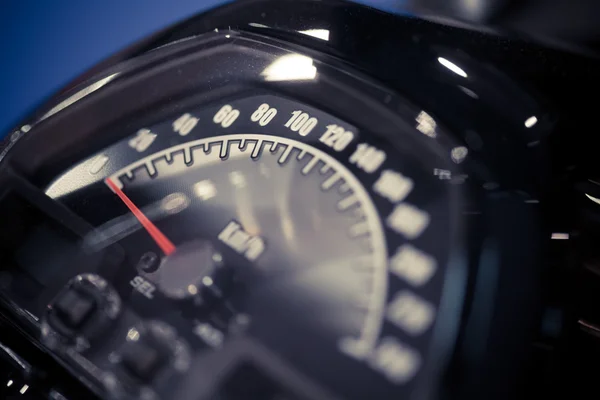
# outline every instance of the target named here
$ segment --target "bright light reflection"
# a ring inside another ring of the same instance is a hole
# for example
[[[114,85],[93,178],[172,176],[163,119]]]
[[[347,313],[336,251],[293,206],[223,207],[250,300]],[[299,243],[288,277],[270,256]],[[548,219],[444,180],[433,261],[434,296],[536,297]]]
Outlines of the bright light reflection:
[[[451,153],[451,157],[454,162],[458,164],[464,161],[464,160],[467,156],[469,152],[467,148],[463,146],[459,146],[452,149]]]
[[[216,196],[217,190],[215,186],[211,180],[202,180],[194,185],[194,191],[196,196],[202,200],[208,200]]]
[[[569,235],[568,233],[552,233],[551,238],[551,239],[556,240],[568,240],[570,236]]]
[[[266,81],[279,81],[302,80],[311,80],[315,78],[317,70],[313,64],[313,60],[312,58],[297,54],[289,54],[281,57],[276,60],[263,71],[261,75],[264,76]]]
[[[190,284],[187,289],[189,294],[194,295],[198,294],[198,290],[196,286]]]
[[[9,380],[7,383],[7,387],[9,387],[13,384],[13,380]]]
[[[28,390],[29,386],[28,385],[24,385],[20,390],[21,395],[22,394],[26,394],[24,393]]]
[[[137,329],[133,328],[132,328],[128,331],[127,336],[127,340],[130,341],[136,341],[140,338],[140,334]]]
[[[597,198],[589,195],[587,194],[585,194],[586,197],[592,201],[598,204],[600,204],[600,199]]]
[[[470,89],[463,86],[459,86],[458,85],[459,89],[472,98],[477,99],[480,97],[475,92]]]
[[[452,62],[442,57],[438,57],[438,62],[445,67],[456,74],[464,78],[468,76],[466,72],[461,68]]]
[[[434,138],[438,136],[436,131],[437,125],[434,119],[428,114],[424,111],[421,111],[416,118],[417,126],[415,128],[425,135]]]
[[[308,29],[310,30],[299,31],[300,33],[317,38],[322,40],[329,41],[330,31],[326,29]]]
[[[538,120],[536,116],[533,116],[529,118],[525,121],[525,126],[528,128],[530,128],[537,124]]]
[[[120,74],[116,73],[99,80],[95,82],[71,96],[54,107],[43,116],[42,116],[40,120],[43,120],[59,112],[85,97],[101,88],[107,84]]]

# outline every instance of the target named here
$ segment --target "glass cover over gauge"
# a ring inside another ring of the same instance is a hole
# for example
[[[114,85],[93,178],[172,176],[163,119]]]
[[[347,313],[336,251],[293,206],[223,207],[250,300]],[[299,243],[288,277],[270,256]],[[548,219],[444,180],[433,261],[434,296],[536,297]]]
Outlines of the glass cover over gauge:
[[[281,392],[305,398],[380,398],[418,393],[444,362],[459,317],[463,274],[458,258],[463,233],[455,217],[462,201],[458,193],[465,179],[459,168],[469,151],[453,145],[432,117],[361,78],[301,54],[278,47],[248,34],[216,34],[197,45],[193,41],[178,44],[191,59],[151,70],[138,81],[123,73],[118,97],[96,97],[107,107],[84,100],[72,111],[93,119],[106,110],[124,109],[125,117],[91,128],[86,139],[105,143],[75,159],[43,183],[44,193],[89,226],[78,239],[73,258],[61,257],[54,276],[37,277],[29,298],[13,287],[15,299],[37,316],[50,303],[46,316],[41,315],[43,342],[79,366],[111,392],[148,396],[152,393],[209,393],[249,365],[279,385]],[[87,130],[86,126],[61,125],[60,117],[51,128],[65,141],[65,129]],[[160,55],[159,51],[147,57],[149,66]],[[30,276],[44,269],[26,267]],[[45,259],[59,259],[48,252]]]
[[[94,253],[116,243],[124,249],[130,276],[126,278],[137,291],[136,306],[144,313],[180,311],[190,317],[190,329],[196,330],[199,340],[214,346],[241,329],[270,345],[299,365],[336,371],[344,358],[351,357],[393,384],[406,384],[418,374],[436,316],[444,267],[448,256],[451,199],[444,184],[421,165],[418,154],[398,154],[382,141],[316,108],[273,94],[230,99],[198,109],[191,109],[164,122],[139,128],[128,138],[100,152],[57,178],[45,191],[97,227],[83,239],[83,246]]]

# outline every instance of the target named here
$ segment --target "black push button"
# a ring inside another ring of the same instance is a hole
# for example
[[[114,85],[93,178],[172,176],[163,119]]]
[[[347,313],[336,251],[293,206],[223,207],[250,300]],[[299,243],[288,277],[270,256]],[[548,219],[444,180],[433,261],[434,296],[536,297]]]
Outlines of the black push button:
[[[96,308],[96,306],[94,298],[83,292],[72,288],[67,291],[55,302],[54,306],[58,318],[68,327],[72,329],[76,329],[82,326],[94,312]]]
[[[108,282],[98,275],[90,274],[81,274],[71,279],[47,307],[45,315],[41,322],[42,339],[47,346],[53,349],[59,348],[63,349],[69,346],[76,346],[79,351],[89,348],[95,344],[111,326],[119,315],[121,308],[121,301],[117,293]]]
[[[142,336],[136,341],[128,342],[123,350],[121,358],[121,362],[124,368],[134,377],[145,382],[150,382],[155,378],[157,374],[167,363],[169,358],[167,349],[162,348],[152,341]]]

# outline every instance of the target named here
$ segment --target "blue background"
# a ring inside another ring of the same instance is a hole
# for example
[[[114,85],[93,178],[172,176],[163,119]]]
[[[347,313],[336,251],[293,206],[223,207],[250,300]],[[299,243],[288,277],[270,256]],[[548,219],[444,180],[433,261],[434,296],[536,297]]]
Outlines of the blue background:
[[[0,10],[0,93],[2,97],[0,104],[0,137],[13,127],[42,101],[78,75],[110,55],[154,32],[200,12],[227,2],[226,0],[56,0],[3,0]],[[398,5],[399,0],[364,0],[360,2],[387,9]]]

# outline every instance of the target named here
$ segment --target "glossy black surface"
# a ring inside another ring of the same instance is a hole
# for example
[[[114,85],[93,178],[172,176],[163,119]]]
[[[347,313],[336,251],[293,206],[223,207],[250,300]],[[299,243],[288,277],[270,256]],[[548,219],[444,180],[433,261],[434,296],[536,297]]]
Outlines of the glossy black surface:
[[[3,182],[18,195],[4,196],[3,205],[13,211],[13,218],[2,221],[4,231],[21,222],[22,197],[40,213],[52,233],[64,230],[84,234],[90,227],[36,192],[63,170],[123,137],[141,122],[153,122],[184,109],[168,107],[174,100],[202,89],[198,81],[164,73],[159,79],[165,90],[160,92],[136,79],[136,74],[153,67],[161,59],[182,60],[202,48],[202,37],[149,52],[156,47],[216,29],[252,32],[268,43],[267,35],[288,41],[290,47],[340,68],[355,68],[385,87],[369,94],[377,106],[419,126],[418,115],[423,110],[450,134],[453,142],[469,148],[469,158],[461,167],[468,172],[466,202],[458,218],[469,226],[462,258],[470,265],[457,343],[438,328],[439,345],[431,348],[432,355],[455,344],[448,370],[438,357],[423,373],[425,385],[414,395],[486,398],[513,398],[519,377],[535,393],[554,388],[553,377],[567,371],[576,376],[582,355],[571,348],[575,342],[583,354],[597,344],[586,332],[593,332],[597,317],[594,303],[595,207],[580,191],[593,195],[597,170],[593,135],[595,104],[589,101],[599,88],[598,63],[531,44],[382,14],[373,10],[340,2],[255,1],[232,5],[193,19],[122,53],[95,70],[105,73],[72,90],[73,94],[100,78],[119,74],[103,88],[44,121],[37,121],[68,94],[42,109],[13,139],[23,137],[3,161]],[[281,84],[277,90],[362,127],[375,120],[342,102],[328,102],[299,85],[287,87]],[[209,365],[222,365],[248,352],[267,371],[278,363],[277,357],[253,343],[235,343],[217,358],[194,366],[189,373],[211,375]],[[534,335],[538,330],[538,318],[543,321],[537,341],[541,363],[533,365],[535,370],[558,365],[556,375],[541,373],[539,382],[521,373]],[[308,399],[320,391],[283,366],[270,374]],[[317,29],[329,31],[327,42],[298,32]],[[27,229],[4,241],[8,250],[29,235]],[[568,232],[571,240],[561,243],[550,240],[552,232]],[[191,380],[179,386],[181,395],[198,389]],[[540,243],[545,255],[542,272],[536,268]],[[360,374],[337,375],[343,381],[362,379]],[[398,131],[378,129],[393,142]],[[430,380],[441,374],[445,382],[433,387]],[[540,277],[544,285],[542,301],[536,291]],[[224,70],[225,80],[242,72]],[[579,274],[590,288],[585,290],[576,279]],[[456,311],[461,305],[447,301],[444,305]],[[452,326],[453,321],[444,319],[437,327]],[[115,111],[115,99],[128,99]],[[562,328],[568,341],[558,342]],[[583,261],[588,269],[574,273]],[[460,68],[451,70],[440,59]],[[536,315],[534,305],[545,304]],[[398,101],[397,93],[412,103]],[[191,78],[194,69],[183,70]],[[447,276],[449,282],[463,277]],[[578,325],[585,328],[583,340]],[[6,174],[12,168],[18,176]]]

